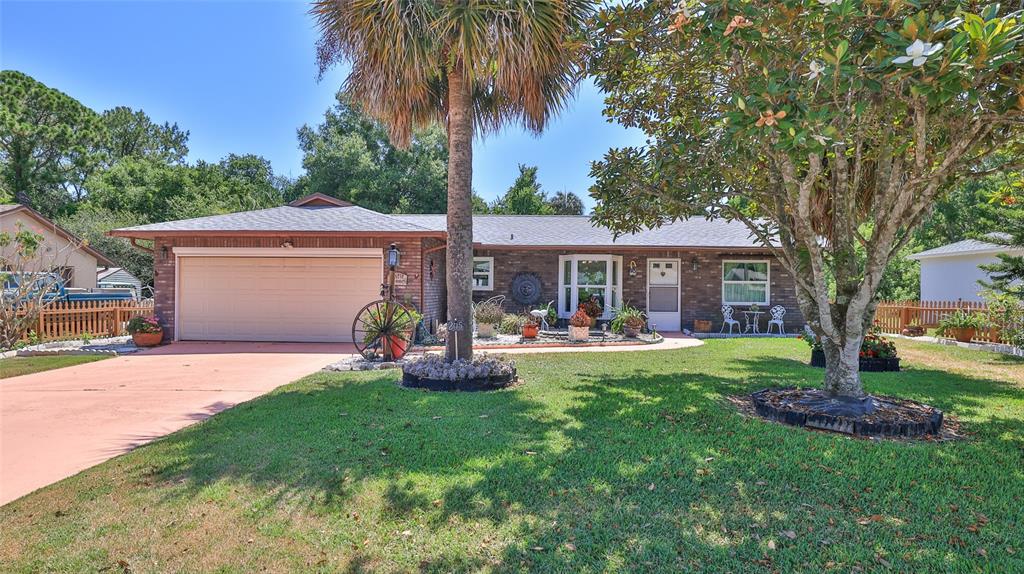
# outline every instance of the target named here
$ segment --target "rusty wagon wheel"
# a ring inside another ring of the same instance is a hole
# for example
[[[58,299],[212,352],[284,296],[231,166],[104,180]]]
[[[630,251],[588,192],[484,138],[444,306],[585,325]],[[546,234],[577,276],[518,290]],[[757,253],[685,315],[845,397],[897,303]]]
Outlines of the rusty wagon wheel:
[[[412,345],[418,317],[414,311],[399,303],[382,299],[369,303],[357,313],[352,330],[352,340],[359,353],[366,359],[391,361],[402,357]]]

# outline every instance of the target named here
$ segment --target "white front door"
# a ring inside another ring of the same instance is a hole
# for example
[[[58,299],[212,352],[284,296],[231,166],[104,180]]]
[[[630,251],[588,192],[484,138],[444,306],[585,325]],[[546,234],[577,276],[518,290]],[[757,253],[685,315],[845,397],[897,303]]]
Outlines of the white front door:
[[[659,331],[681,331],[680,301],[680,288],[679,259],[648,259],[647,266],[647,304],[648,322]]]

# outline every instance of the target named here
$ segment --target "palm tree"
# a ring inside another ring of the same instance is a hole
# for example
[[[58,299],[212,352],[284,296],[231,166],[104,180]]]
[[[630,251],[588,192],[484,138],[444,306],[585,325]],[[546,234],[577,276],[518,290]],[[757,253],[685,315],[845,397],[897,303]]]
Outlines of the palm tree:
[[[311,9],[321,33],[316,52],[321,73],[336,63],[351,62],[351,70],[343,89],[388,128],[391,140],[398,147],[408,146],[414,129],[436,122],[447,126],[449,151],[446,268],[448,320],[457,320],[468,329],[472,322],[472,146],[474,134],[492,132],[513,121],[538,134],[571,97],[581,73],[582,44],[578,34],[593,8],[594,0],[315,0]],[[466,333],[459,338],[448,337],[447,359],[472,357],[471,337]]]

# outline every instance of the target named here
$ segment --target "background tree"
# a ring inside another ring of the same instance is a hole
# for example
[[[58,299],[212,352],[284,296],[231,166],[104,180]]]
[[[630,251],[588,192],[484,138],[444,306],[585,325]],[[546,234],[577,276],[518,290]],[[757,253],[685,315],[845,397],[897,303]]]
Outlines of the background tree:
[[[552,115],[568,101],[577,82],[582,45],[575,38],[593,7],[590,0],[555,0],[548,2],[421,2],[407,3],[379,1],[315,0],[312,9],[322,34],[316,50],[321,71],[343,60],[353,64],[343,89],[369,113],[387,127],[391,141],[401,148],[409,148],[415,128],[436,124],[446,125],[449,151],[446,268],[448,316],[466,326],[472,325],[472,148],[474,133],[490,132],[509,122],[522,123],[526,128],[539,133]],[[449,359],[472,357],[471,337],[450,337],[445,357]]]
[[[1000,190],[993,198],[993,203],[1013,207],[1002,214],[1003,230],[1007,232],[987,239],[1019,250],[1024,250],[1024,177],[1024,172],[1018,172],[1008,179],[1009,184]],[[1024,303],[1024,255],[1001,253],[997,255],[1000,262],[982,267],[988,272],[990,280],[983,285],[1000,293],[1014,297]],[[1020,328],[1024,332],[1024,325]]]
[[[594,166],[597,219],[623,232],[693,214],[742,220],[794,276],[801,311],[823,344],[827,360],[825,388],[833,394],[863,397],[857,359],[863,338],[873,318],[877,291],[887,264],[913,237],[912,232],[956,179],[980,177],[1007,166],[983,164],[995,150],[1013,149],[1008,157],[1021,158],[1019,142],[1024,126],[1024,94],[1020,14],[993,6],[982,9],[956,2],[929,2],[924,10],[912,4],[849,0],[727,1],[706,5],[658,1],[610,6],[599,15],[594,66],[599,86],[608,93],[606,113],[624,125],[645,130],[650,145],[612,150]]]
[[[57,223],[129,272],[140,280],[143,285],[153,285],[153,260],[152,255],[131,245],[127,239],[105,235],[109,230],[150,223],[138,214],[124,211],[117,212],[87,203],[81,206],[72,214],[60,217]]]
[[[119,106],[102,113],[101,120],[108,134],[101,146],[105,163],[109,165],[124,158],[145,158],[168,164],[179,164],[184,162],[188,152],[189,131],[178,128],[177,123],[155,124],[143,110],[133,110],[126,106]]]
[[[514,182],[504,195],[499,198],[492,204],[490,212],[496,214],[534,215],[539,214],[550,214],[552,210],[548,204],[546,194],[541,190],[541,186],[537,179],[538,167],[519,164],[519,174]]]
[[[574,193],[566,191],[561,191],[553,195],[548,202],[548,206],[550,207],[551,213],[558,215],[583,215],[584,211],[584,205],[580,197]]]
[[[445,210],[447,191],[446,187],[448,154],[445,132],[436,125],[414,131],[406,150],[392,145],[384,125],[364,113],[342,92],[338,92],[336,104],[325,113],[324,121],[314,128],[306,125],[298,130],[299,145],[303,152],[303,166],[307,173],[299,177],[289,195],[289,200],[312,193],[321,193],[352,202],[364,207],[385,213],[440,213]]]
[[[81,183],[80,174],[88,171],[100,160],[95,150],[106,136],[98,115],[63,92],[50,88],[21,72],[5,70],[0,72],[0,183],[6,194],[49,217],[65,211],[70,203],[80,197],[73,197],[69,189]]]

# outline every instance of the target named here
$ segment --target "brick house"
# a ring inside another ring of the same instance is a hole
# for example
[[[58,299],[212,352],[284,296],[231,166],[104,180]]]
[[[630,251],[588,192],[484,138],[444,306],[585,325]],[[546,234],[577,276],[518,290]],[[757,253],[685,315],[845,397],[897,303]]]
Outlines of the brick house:
[[[111,235],[153,241],[156,313],[174,340],[349,341],[354,316],[363,305],[378,298],[385,271],[385,253],[391,244],[400,250],[395,291],[399,299],[420,309],[431,327],[445,320],[445,215],[386,215],[322,195],[312,195],[282,207],[117,229]],[[728,303],[741,310],[755,303],[764,309],[778,304],[787,308],[786,325],[791,332],[802,324],[792,279],[768,250],[756,244],[742,224],[693,218],[616,239],[608,230],[593,226],[586,216],[515,216],[479,215],[474,217],[474,301],[504,295],[506,311],[527,311],[553,301],[561,318],[567,318],[581,301],[595,297],[605,309],[602,319],[610,319],[613,308],[627,303],[644,309],[661,332],[692,328],[694,319],[710,319],[717,331],[721,324],[721,306]]]

